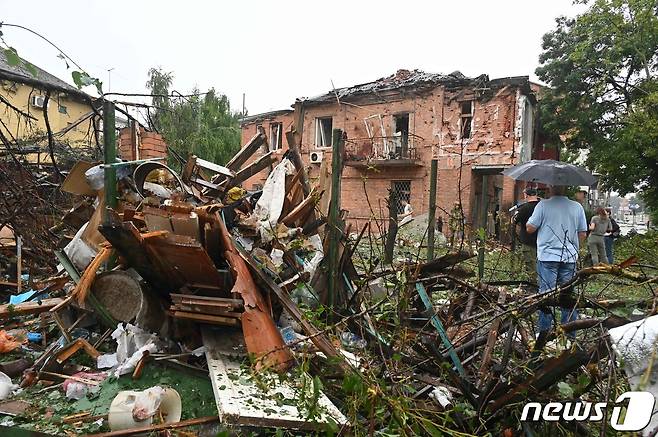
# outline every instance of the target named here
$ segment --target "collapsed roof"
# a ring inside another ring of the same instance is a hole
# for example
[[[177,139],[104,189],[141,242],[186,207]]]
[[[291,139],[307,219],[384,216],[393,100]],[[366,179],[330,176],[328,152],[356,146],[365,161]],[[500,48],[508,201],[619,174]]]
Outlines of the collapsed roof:
[[[432,90],[438,86],[455,87],[484,83],[489,80],[487,75],[481,75],[471,79],[458,71],[449,74],[433,73],[428,73],[417,69],[413,70],[400,69],[395,74],[367,83],[336,89],[315,97],[296,100],[303,102],[305,106],[334,102],[337,98],[341,101],[353,101],[371,97],[383,97],[392,92],[397,95],[406,91],[420,92]]]

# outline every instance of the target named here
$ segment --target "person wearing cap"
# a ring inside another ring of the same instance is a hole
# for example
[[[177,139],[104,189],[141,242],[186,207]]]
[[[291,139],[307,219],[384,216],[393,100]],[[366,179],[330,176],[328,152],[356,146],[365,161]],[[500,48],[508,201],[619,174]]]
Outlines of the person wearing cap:
[[[518,239],[521,244],[521,251],[523,258],[523,262],[526,273],[532,282],[536,283],[537,279],[536,274],[537,246],[537,233],[528,234],[526,227],[527,222],[532,215],[536,207],[540,200],[537,194],[537,189],[530,187],[526,187],[524,193],[525,203],[520,206],[513,217],[513,221]]]

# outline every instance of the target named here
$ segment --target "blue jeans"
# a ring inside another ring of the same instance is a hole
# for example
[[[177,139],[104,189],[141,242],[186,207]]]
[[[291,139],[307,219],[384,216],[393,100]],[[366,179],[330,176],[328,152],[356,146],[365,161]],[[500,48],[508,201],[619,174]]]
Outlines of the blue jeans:
[[[606,253],[608,260],[609,264],[614,264],[613,255],[614,257],[613,248],[614,240],[613,238],[609,236],[605,236],[604,239]]]
[[[537,260],[537,270],[539,289],[539,293],[544,293],[549,291],[559,285],[566,283],[574,277],[576,269],[576,263],[569,263],[553,261],[541,261]],[[538,326],[537,327],[539,332],[547,331],[551,329],[553,321],[553,317],[552,313],[539,310]],[[568,308],[561,308],[561,324],[573,321],[578,319],[578,313],[576,309]]]

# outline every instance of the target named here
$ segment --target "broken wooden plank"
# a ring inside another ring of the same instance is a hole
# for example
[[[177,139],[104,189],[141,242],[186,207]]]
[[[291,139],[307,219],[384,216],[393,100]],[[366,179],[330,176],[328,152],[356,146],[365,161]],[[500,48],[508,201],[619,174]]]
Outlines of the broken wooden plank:
[[[228,168],[214,163],[197,157],[195,162],[197,166],[202,168],[224,176],[231,177],[235,177],[235,172]]]
[[[288,144],[288,153],[291,160],[297,171],[301,171],[301,176],[300,181],[302,185],[304,196],[308,196],[311,190],[307,174],[300,154],[301,142],[301,134],[294,130],[293,130],[286,133],[286,137]]]
[[[221,316],[218,315],[206,314],[186,311],[174,310],[171,313],[172,317],[177,318],[196,321],[201,323],[216,324],[227,326],[240,327],[240,322],[238,318]]]
[[[256,263],[251,256],[240,247],[236,245],[236,247],[242,257],[251,268],[251,269],[270,290],[276,295],[280,302],[292,317],[303,329],[315,346],[329,358],[335,357],[340,367],[345,371],[351,371],[353,370],[342,355],[321,332],[304,317],[297,306],[291,299],[288,294],[269,277]]]
[[[15,316],[37,314],[48,311],[64,301],[62,298],[48,298],[40,301],[26,302],[15,305],[9,304],[0,305],[0,319],[6,319]]]
[[[225,329],[220,332],[203,327],[202,332],[203,343],[206,348],[206,355],[210,377],[221,423],[262,427],[283,428],[309,431],[322,429],[325,423],[347,424],[347,420],[343,415],[321,391],[318,398],[318,414],[312,421],[305,418],[309,415],[295,403],[281,403],[280,399],[296,399],[300,397],[299,381],[288,382],[275,375],[270,378],[266,390],[253,379],[249,370],[242,367],[242,363],[246,358],[246,352],[239,331]],[[312,381],[311,377],[304,374],[308,381]],[[265,373],[262,378],[268,378]]]
[[[249,141],[225,166],[229,169],[235,171],[239,170],[244,163],[256,152],[261,145],[265,143],[267,139],[264,133],[256,133]]]
[[[82,338],[78,338],[64,347],[58,351],[55,357],[58,363],[62,364],[81,349],[82,349],[95,361],[100,354],[88,341]]]
[[[219,416],[210,416],[206,417],[196,418],[173,423],[167,423],[155,425],[150,425],[145,427],[135,428],[92,434],[88,434],[87,437],[116,437],[140,434],[148,432],[162,431],[171,429],[175,429],[215,422],[219,420]]]
[[[305,220],[312,211],[322,194],[322,193],[319,194],[313,190],[312,192],[287,215],[281,220],[286,226],[291,227],[301,220]]]
[[[228,184],[227,189],[238,185],[244,181],[255,175],[266,168],[270,165],[276,161],[273,156],[273,152],[269,152],[262,156],[257,160],[251,163],[247,166],[239,171],[235,176],[229,180]]]
[[[104,263],[109,259],[112,253],[112,248],[105,247],[98,253],[94,259],[85,270],[76,286],[72,292],[71,295],[77,300],[78,304],[83,305],[89,293],[92,284],[96,276],[97,271],[103,263]]]
[[[500,287],[499,289],[498,306],[496,310],[497,317],[495,319],[492,323],[489,332],[486,345],[482,356],[481,365],[479,370],[481,383],[485,382],[493,352],[501,322],[500,314],[502,311],[501,306],[505,303],[506,297],[506,287]]]
[[[245,302],[239,299],[224,298],[208,296],[194,295],[170,293],[172,300],[177,301],[204,302],[202,301],[213,303],[220,305],[224,305],[229,308],[241,308]]]

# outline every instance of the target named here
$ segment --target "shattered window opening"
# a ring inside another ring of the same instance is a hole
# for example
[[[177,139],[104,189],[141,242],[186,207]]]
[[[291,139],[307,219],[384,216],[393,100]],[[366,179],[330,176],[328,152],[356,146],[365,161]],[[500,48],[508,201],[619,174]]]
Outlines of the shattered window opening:
[[[61,105],[58,105],[58,109],[59,113],[64,114],[68,114],[67,107],[63,105],[59,104]]]
[[[396,155],[398,155],[402,158],[408,158],[409,132],[409,113],[401,113],[393,116],[394,120],[394,136],[399,139],[399,144],[396,144]]]
[[[398,215],[404,213],[404,207],[402,204],[402,200],[404,200],[408,203],[410,203],[410,198],[411,180],[400,180],[396,181],[391,181],[391,191],[395,194],[396,200],[396,210]]]
[[[274,151],[282,149],[282,132],[283,130],[282,123],[272,123],[270,126],[270,151]]]
[[[461,102],[461,107],[460,130],[460,139],[468,139],[472,137],[473,113],[473,100]]]
[[[315,124],[316,129],[315,142],[316,147],[323,147],[327,148],[332,146],[332,117],[318,117]]]

